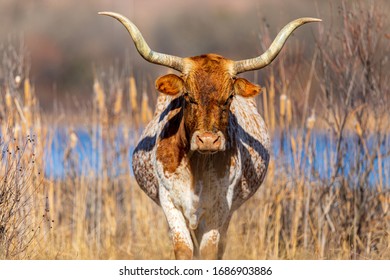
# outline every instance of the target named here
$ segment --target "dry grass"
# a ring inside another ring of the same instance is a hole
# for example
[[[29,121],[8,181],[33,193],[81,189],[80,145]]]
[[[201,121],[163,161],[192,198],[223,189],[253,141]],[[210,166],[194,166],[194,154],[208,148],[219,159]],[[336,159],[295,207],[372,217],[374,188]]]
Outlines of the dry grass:
[[[234,215],[229,229],[226,259],[390,259],[390,226],[389,213],[390,199],[389,94],[389,76],[384,74],[389,68],[388,60],[383,59],[389,52],[388,40],[383,35],[384,18],[378,9],[356,5],[341,8],[340,17],[344,20],[341,30],[318,30],[318,46],[310,59],[303,59],[302,46],[293,47],[291,51],[282,53],[276,63],[266,71],[265,90],[257,101],[271,132],[274,144],[280,147],[272,159],[265,182],[259,191]],[[129,156],[142,128],[151,117],[153,107],[146,92],[155,92],[145,87],[140,90],[138,85],[142,83],[129,74],[118,74],[115,67],[106,76],[95,70],[94,99],[90,104],[76,104],[82,113],[77,116],[58,110],[58,115],[43,116],[39,108],[34,90],[28,79],[28,70],[20,51],[10,47],[2,50],[3,63],[0,75],[2,84],[0,101],[2,155],[0,163],[0,259],[170,259],[174,257],[163,212],[140,189],[132,176]],[[56,148],[64,155],[54,163],[47,160],[51,154],[59,153]],[[56,166],[61,166],[61,176],[55,177],[50,171]],[[267,31],[263,30],[262,42],[267,43]],[[324,145],[323,151],[318,149],[318,145]],[[324,163],[319,169],[318,162]],[[338,32],[338,36],[329,36]]]

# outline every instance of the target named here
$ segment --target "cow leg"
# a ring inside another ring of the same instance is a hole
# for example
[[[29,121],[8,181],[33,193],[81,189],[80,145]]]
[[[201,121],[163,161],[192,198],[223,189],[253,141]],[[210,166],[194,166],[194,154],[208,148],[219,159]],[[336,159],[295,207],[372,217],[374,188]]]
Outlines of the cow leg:
[[[230,219],[230,216],[227,222],[226,222],[220,231],[220,240],[218,250],[218,259],[222,259],[223,256],[225,251],[227,238],[227,231]]]
[[[200,258],[208,260],[217,259],[218,255],[218,251],[220,239],[220,233],[218,229],[211,229],[203,234],[200,244],[199,249]]]
[[[174,248],[175,258],[178,260],[188,260],[193,258],[193,246],[192,242],[191,237],[185,224],[180,222],[180,224],[175,223],[175,225],[170,225],[170,230]],[[182,215],[181,214],[181,218],[184,219]]]
[[[227,231],[229,225],[230,219],[230,215],[221,227],[213,229],[203,229],[203,233],[201,237],[200,246],[199,251],[201,259],[222,259],[225,249],[226,245],[226,241]]]
[[[180,260],[187,259],[193,259],[193,245],[192,240],[183,215],[179,210],[175,209],[171,209],[171,210],[165,213],[169,225],[171,238],[173,243],[174,248],[175,258]]]
[[[160,202],[168,223],[173,244],[174,248],[175,258],[180,260],[193,258],[193,245],[190,233],[187,227],[185,217],[184,219],[183,213],[176,208],[170,198],[168,193],[164,188],[160,188]]]

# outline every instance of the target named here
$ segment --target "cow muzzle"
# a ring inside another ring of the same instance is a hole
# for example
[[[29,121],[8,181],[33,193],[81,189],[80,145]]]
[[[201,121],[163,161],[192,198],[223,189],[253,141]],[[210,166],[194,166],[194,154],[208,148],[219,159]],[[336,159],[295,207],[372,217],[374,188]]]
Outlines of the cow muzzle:
[[[191,139],[191,150],[193,151],[197,151],[204,154],[212,154],[220,151],[224,151],[225,149],[225,137],[222,132],[218,131],[217,133],[196,131],[193,135]]]

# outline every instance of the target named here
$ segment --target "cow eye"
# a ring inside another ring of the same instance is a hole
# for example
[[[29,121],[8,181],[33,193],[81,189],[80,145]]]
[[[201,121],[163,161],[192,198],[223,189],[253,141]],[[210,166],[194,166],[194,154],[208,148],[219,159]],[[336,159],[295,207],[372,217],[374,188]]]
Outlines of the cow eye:
[[[226,106],[231,102],[234,96],[234,94],[231,94],[228,98],[223,105]]]
[[[196,102],[194,98],[190,96],[188,92],[184,94],[184,96],[187,102],[192,103],[190,104],[198,105],[198,104],[197,100]]]
[[[192,98],[189,99],[189,100],[191,104],[198,105],[198,103]]]

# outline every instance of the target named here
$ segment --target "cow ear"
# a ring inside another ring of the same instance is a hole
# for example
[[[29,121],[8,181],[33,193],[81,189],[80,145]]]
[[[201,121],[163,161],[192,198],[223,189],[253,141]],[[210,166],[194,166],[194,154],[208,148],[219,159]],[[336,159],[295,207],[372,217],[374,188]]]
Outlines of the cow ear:
[[[244,97],[253,97],[260,93],[262,89],[261,88],[260,86],[256,85],[251,83],[245,79],[241,78],[237,78],[234,83],[234,89],[235,93]]]
[[[173,74],[169,74],[164,76],[160,77],[156,80],[156,89],[160,92],[169,95],[175,95],[179,93],[182,93],[184,88],[184,81],[179,77]]]

